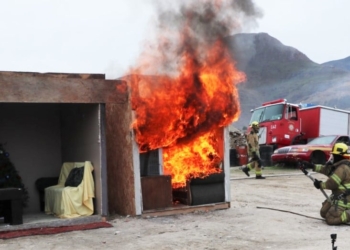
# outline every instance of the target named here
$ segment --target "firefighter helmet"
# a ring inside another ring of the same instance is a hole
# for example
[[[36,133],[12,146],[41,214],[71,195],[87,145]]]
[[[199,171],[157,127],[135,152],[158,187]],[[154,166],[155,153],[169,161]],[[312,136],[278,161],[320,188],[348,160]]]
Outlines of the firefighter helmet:
[[[333,147],[331,153],[334,154],[338,155],[342,155],[347,153],[348,147],[345,143],[336,143]]]
[[[259,127],[259,123],[257,121],[253,121],[251,124],[251,127]]]
[[[252,130],[256,133],[260,132],[259,131],[259,123],[257,121],[253,121],[250,126],[251,126]]]

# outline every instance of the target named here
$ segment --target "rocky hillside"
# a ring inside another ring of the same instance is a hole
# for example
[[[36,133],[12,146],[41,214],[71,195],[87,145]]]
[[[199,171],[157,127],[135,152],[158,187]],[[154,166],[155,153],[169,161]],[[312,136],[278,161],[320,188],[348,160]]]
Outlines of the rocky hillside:
[[[336,60],[324,63],[325,64],[321,64],[327,66],[341,69],[345,70],[350,71],[350,56],[348,57],[340,60]]]
[[[238,34],[227,38],[226,43],[231,53],[232,57],[237,62],[237,68],[246,73],[247,81],[239,85],[239,89],[241,108],[241,116],[239,120],[233,124],[236,128],[241,128],[248,125],[250,117],[250,110],[261,105],[262,102],[281,98],[285,98],[289,101],[295,103],[312,103],[344,109],[350,109],[350,57],[340,60],[319,64],[312,61],[303,53],[292,47],[283,45],[281,42],[265,33],[249,34]]]

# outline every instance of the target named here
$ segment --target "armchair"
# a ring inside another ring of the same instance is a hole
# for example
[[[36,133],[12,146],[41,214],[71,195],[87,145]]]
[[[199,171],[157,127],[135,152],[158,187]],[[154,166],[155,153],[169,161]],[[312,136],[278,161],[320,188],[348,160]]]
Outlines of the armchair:
[[[67,162],[63,163],[59,177],[58,184],[50,187],[45,188],[45,213],[49,214],[53,214],[58,217],[63,218],[75,218],[75,217],[92,215],[94,210],[93,204],[94,192],[94,183],[92,173],[93,167],[90,161],[83,162]],[[80,184],[76,187],[69,186],[65,186],[66,181],[72,169],[81,167],[85,168],[84,169],[83,178]]]

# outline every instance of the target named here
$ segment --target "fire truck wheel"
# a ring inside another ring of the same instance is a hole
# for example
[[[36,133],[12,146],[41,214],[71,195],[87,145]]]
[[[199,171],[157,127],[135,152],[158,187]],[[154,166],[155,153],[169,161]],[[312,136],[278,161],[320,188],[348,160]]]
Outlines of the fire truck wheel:
[[[313,162],[315,164],[325,164],[326,160],[326,157],[324,153],[320,151],[316,151],[312,153],[311,158],[311,162]]]

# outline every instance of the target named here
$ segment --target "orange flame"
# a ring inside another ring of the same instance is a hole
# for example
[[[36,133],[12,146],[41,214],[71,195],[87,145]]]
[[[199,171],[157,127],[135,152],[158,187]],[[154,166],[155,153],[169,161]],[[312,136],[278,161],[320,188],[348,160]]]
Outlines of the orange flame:
[[[213,146],[214,142],[223,141],[223,133],[213,132],[217,129],[228,125],[237,119],[239,115],[239,106],[237,90],[234,84],[244,80],[244,74],[235,70],[234,66],[228,56],[222,58],[214,63],[210,61],[210,56],[208,62],[198,69],[191,65],[191,56],[187,55],[187,61],[181,73],[178,77],[161,76],[157,77],[133,75],[131,79],[132,101],[133,108],[136,112],[136,118],[132,125],[136,134],[136,140],[140,148],[140,153],[163,147],[163,158],[165,171],[172,175],[173,188],[185,185],[188,178],[204,176],[220,171],[217,167],[222,160],[224,154],[217,152],[218,145]],[[217,53],[222,54],[222,45],[218,42],[208,52],[214,59]],[[184,139],[188,143],[181,143]]]
[[[222,171],[221,165],[223,156],[223,152],[222,129],[211,131],[201,136],[195,138],[185,143],[180,143],[175,147],[168,147],[163,149],[164,170],[165,174],[170,174],[172,177],[172,184],[173,188],[177,188],[185,186],[187,180],[198,177],[201,178],[205,177],[213,173],[218,173]]]
[[[169,40],[161,36],[158,41],[162,42],[162,51],[156,51],[153,55],[148,51],[141,55],[138,67],[130,70],[131,101],[135,115],[135,119],[132,125],[136,135],[136,139],[141,153],[158,148],[163,148],[163,161],[165,173],[172,175],[172,187],[179,187],[184,186],[189,178],[198,177],[204,177],[212,173],[221,172],[220,165],[223,158],[223,128],[239,118],[240,111],[238,93],[235,85],[245,80],[245,75],[241,72],[237,71],[227,50],[221,38],[216,38],[216,41],[204,42],[200,39],[195,38],[186,24],[179,35],[180,45],[177,50],[173,48]],[[163,74],[145,75],[149,71],[154,72],[161,72]],[[171,73],[166,74],[166,67],[170,68]],[[212,13],[208,14],[205,18],[212,18]],[[174,74],[174,63],[177,67]]]

